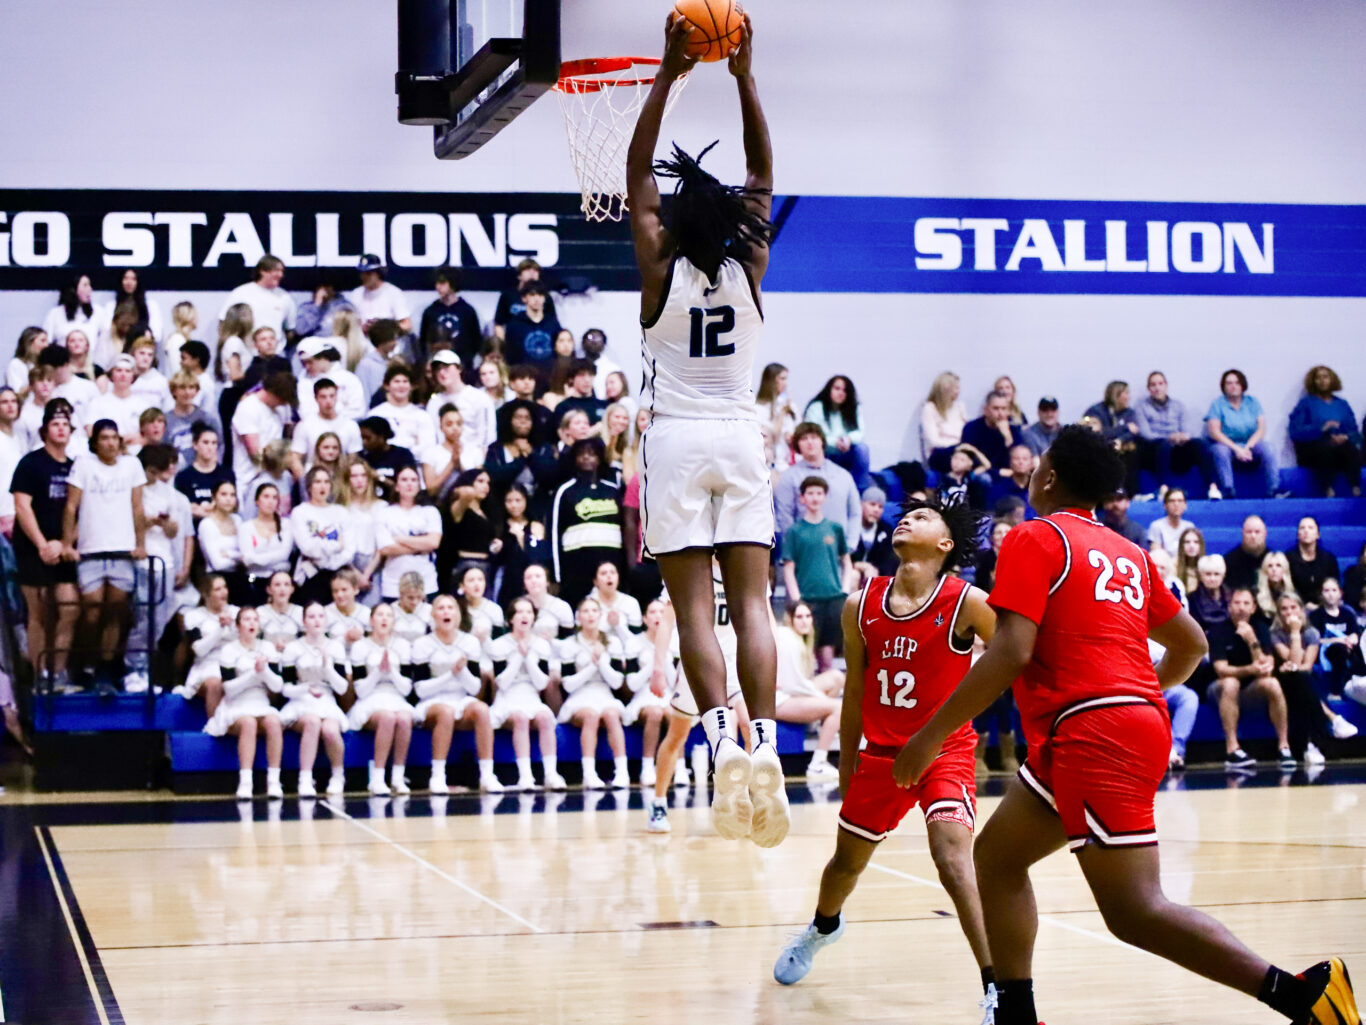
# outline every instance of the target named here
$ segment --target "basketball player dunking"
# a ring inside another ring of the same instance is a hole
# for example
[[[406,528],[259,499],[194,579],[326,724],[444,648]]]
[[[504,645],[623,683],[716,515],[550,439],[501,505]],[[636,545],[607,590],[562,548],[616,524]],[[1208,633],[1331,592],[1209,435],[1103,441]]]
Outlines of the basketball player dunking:
[[[814,919],[781,953],[773,971],[777,981],[789,986],[808,974],[815,953],[844,934],[843,908],[878,845],[918,803],[925,818],[931,854],[981,971],[987,1023],[996,997],[972,858],[972,835],[975,822],[975,731],[966,723],[948,737],[929,771],[916,787],[900,790],[893,780],[893,763],[905,742],[925,723],[959,683],[970,666],[974,638],[992,639],[996,619],[983,592],[948,572],[972,558],[977,521],[964,505],[946,509],[936,502],[914,501],[907,504],[891,539],[900,564],[894,577],[876,577],[845,603],[843,619],[848,674],[841,720],[840,786],[843,799],[835,852],[823,871]],[[860,736],[867,738],[867,748],[859,752]]]
[[[772,158],[768,133],[751,70],[751,25],[746,17],[741,43],[728,59],[740,98],[747,177],[744,187],[724,186],[675,145],[671,160],[652,161],[669,87],[695,63],[685,54],[693,26],[671,14],[666,26],[666,48],[653,86],[642,108],[627,154],[627,187],[635,254],[642,275],[641,306],[644,372],[643,405],[654,414],[641,446],[641,507],[647,551],[656,558],[675,609],[683,666],[707,735],[714,771],[712,818],[718,834],[732,839],[748,836],[761,847],[777,846],[787,834],[790,817],[775,740],[776,653],[766,593],[774,528],[769,475],[751,387],[762,319],[760,286],[769,258]],[[726,665],[714,631],[713,552],[718,562],[737,640],[736,671],[752,721],[750,754],[738,743],[733,712],[727,707]],[[667,217],[663,211],[655,172],[678,182]]]
[[[892,770],[899,786],[912,786],[931,772],[944,742],[1014,682],[1028,745],[1028,758],[975,845],[978,882],[998,992],[997,1025],[1037,1025],[1032,984],[1032,954],[1038,919],[1028,869],[1065,844],[1073,851],[1107,925],[1118,938],[1260,1000],[1298,1024],[1360,1025],[1346,966],[1335,957],[1294,976],[1261,959],[1216,921],[1200,912],[1168,901],[1162,890],[1153,803],[1170,751],[1170,725],[1160,688],[1186,680],[1208,648],[1202,631],[1160,580],[1148,553],[1097,522],[1091,511],[1123,482],[1123,465],[1106,440],[1082,426],[1068,426],[1041,458],[1029,486],[1029,501],[1040,517],[1010,531],[998,555],[996,585],[988,601],[998,614],[997,630],[985,653],[931,720],[905,745]],[[1167,650],[1155,668],[1148,659],[1149,636]]]

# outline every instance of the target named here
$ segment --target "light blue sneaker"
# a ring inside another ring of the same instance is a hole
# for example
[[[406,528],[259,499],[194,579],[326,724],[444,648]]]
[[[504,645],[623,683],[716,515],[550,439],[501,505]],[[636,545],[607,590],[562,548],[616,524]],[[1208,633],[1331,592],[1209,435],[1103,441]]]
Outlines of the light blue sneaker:
[[[795,984],[807,975],[811,969],[814,956],[817,951],[839,939],[845,930],[845,920],[841,912],[837,928],[831,933],[822,935],[812,923],[791,940],[781,953],[774,967],[774,979],[785,986]]]

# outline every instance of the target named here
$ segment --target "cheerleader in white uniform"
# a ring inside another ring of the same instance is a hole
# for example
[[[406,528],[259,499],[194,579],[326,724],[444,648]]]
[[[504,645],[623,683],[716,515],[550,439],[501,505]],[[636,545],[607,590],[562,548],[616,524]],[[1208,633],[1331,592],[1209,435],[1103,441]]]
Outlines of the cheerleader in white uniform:
[[[655,658],[655,648],[664,617],[664,604],[658,601],[649,603],[643,618],[645,628],[635,647],[633,656],[627,660],[626,682],[633,694],[622,717],[623,726],[630,726],[639,721],[643,721],[642,761],[639,781],[643,787],[653,786],[656,780],[655,756],[662,726],[677,680],[677,671],[671,660],[665,660],[663,693],[656,693],[651,685]]]
[[[224,576],[215,574],[208,577],[205,583],[203,604],[186,610],[183,616],[184,629],[194,658],[184,683],[173,691],[186,700],[191,700],[202,691],[207,717],[212,717],[224,695],[219,662],[220,651],[236,636],[237,607],[229,604],[229,588]]]
[[[393,606],[395,615],[395,635],[413,645],[433,628],[433,605],[425,601],[425,583],[419,572],[408,572],[403,575],[398,585],[399,597],[397,603]]]
[[[533,563],[524,570],[524,586],[536,612],[535,633],[554,642],[567,640],[574,632],[574,613],[572,607],[565,601],[549,593],[548,570],[542,565]]]
[[[267,585],[268,604],[258,607],[262,638],[282,653],[288,645],[303,633],[303,608],[291,601],[296,587],[288,570],[280,570],[271,576]]]
[[[326,790],[329,795],[342,794],[345,788],[344,767],[345,750],[342,732],[349,728],[349,722],[336,700],[345,693],[350,685],[345,673],[349,669],[341,643],[325,635],[326,612],[321,604],[312,601],[303,612],[303,635],[287,644],[282,657],[283,692],[288,701],[280,713],[281,724],[300,733],[300,766],[298,790],[300,798],[317,796],[313,773],[320,736],[325,746],[331,766],[331,774]]]
[[[482,647],[474,636],[461,630],[461,612],[457,600],[449,595],[437,595],[432,604],[433,632],[419,638],[412,648],[413,681],[419,702],[413,712],[413,724],[432,730],[432,765],[430,791],[435,794],[449,793],[445,767],[455,728],[472,729],[475,734],[481,791],[498,793],[505,789],[494,773],[493,752],[493,733],[488,706],[477,697],[482,685],[477,671]]]
[[[531,600],[524,596],[515,599],[511,607],[511,631],[484,645],[483,672],[495,681],[495,698],[489,713],[493,729],[511,728],[518,772],[517,789],[534,788],[530,756],[529,724],[534,723],[538,729],[546,789],[563,791],[567,784],[557,771],[557,743],[555,716],[541,698],[550,680],[549,665],[553,657],[550,641],[532,633],[537,613]]]
[[[615,563],[605,561],[597,569],[594,580],[594,587],[588,596],[597,600],[602,610],[601,627],[604,633],[616,637],[627,651],[633,650],[645,628],[641,608],[637,600],[632,596],[619,591],[620,573]]]
[[[348,654],[348,661],[355,663],[350,657],[352,647],[362,639],[369,630],[371,619],[371,609],[357,601],[361,580],[360,573],[352,567],[343,567],[336,572],[329,587],[334,601],[326,607],[327,634],[330,638],[342,641]]]
[[[237,637],[224,646],[218,657],[223,688],[223,699],[203,731],[212,736],[235,735],[238,740],[239,779],[236,797],[249,800],[252,795],[252,768],[254,764],[258,729],[265,734],[267,761],[267,796],[281,799],[280,766],[283,742],[281,718],[270,702],[270,693],[281,693],[283,682],[271,662],[276,654],[274,648],[261,640],[259,617],[255,608],[239,609],[237,616]]]
[[[390,605],[380,603],[370,614],[371,635],[352,645],[349,656],[357,699],[348,716],[351,729],[367,729],[374,732],[374,761],[370,771],[368,790],[374,795],[403,794],[411,792],[405,777],[406,759],[411,739],[413,709],[407,700],[412,691],[411,648],[393,634],[394,614]],[[385,784],[383,770],[392,749],[393,759],[389,785]]]
[[[599,778],[595,768],[599,725],[605,726],[615,765],[611,788],[622,789],[630,786],[622,725],[623,704],[612,693],[624,683],[624,653],[620,641],[600,631],[601,607],[595,599],[586,598],[579,604],[578,615],[579,631],[560,647],[562,686],[567,696],[559,712],[558,722],[580,726],[584,788],[603,789],[608,785]]]
[[[461,589],[470,623],[470,632],[484,644],[506,632],[507,626],[502,608],[485,597],[487,586],[485,571],[480,567],[472,565],[466,568],[461,577]]]

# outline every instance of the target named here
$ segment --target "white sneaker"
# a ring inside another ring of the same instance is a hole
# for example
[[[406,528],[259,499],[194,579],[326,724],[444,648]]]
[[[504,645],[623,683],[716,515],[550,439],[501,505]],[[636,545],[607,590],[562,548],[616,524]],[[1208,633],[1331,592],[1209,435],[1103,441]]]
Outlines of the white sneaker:
[[[1342,715],[1338,714],[1333,716],[1332,723],[1332,733],[1335,739],[1349,739],[1357,735],[1359,731],[1357,727],[1342,716]]]
[[[1223,499],[1222,493],[1217,484],[1211,483],[1208,488],[1207,497],[1210,500],[1218,501]]]
[[[545,774],[544,785],[546,789],[553,791],[565,791],[568,787],[567,781],[557,772]]]
[[[345,789],[345,778],[343,773],[335,773],[330,776],[326,789],[326,793],[331,796],[335,796],[344,793]]]
[[[639,781],[642,787],[651,787],[655,784],[657,776],[655,763],[651,760],[642,762]]]
[[[711,806],[713,826],[719,835],[727,839],[741,839],[750,835],[754,806],[750,793],[752,771],[751,758],[736,742],[723,737],[718,745],[714,760],[713,771],[714,792]]]
[[[1307,744],[1305,750],[1303,758],[1306,766],[1313,765],[1322,765],[1326,763],[1326,758],[1318,748],[1312,742]]]
[[[504,793],[507,789],[495,775],[490,774],[479,779],[479,788],[482,793]]]
[[[519,776],[514,788],[516,791],[527,792],[535,791],[540,788],[531,774],[523,776]]]
[[[994,983],[989,983],[984,998],[979,1003],[979,1008],[983,1010],[984,1014],[981,1025],[995,1025],[995,1013],[998,1006],[998,994]]]
[[[367,788],[369,793],[376,796],[389,796],[391,792],[390,788],[384,779],[382,773],[377,771],[371,774]]]
[[[818,763],[813,760],[808,766],[805,775],[807,780],[820,782],[839,781],[839,769],[827,761],[823,761]]]
[[[444,795],[449,794],[450,790],[449,785],[444,772],[438,774],[434,772],[429,782],[429,793],[437,795]]]
[[[631,783],[628,775],[624,773],[615,773],[610,784],[610,789],[617,790],[626,789],[630,789]]]
[[[786,836],[790,827],[790,810],[785,788],[785,780],[780,759],[772,744],[765,742],[758,747],[751,758],[752,774],[749,790],[753,808],[751,838],[757,846],[766,848],[778,846]]]
[[[647,832],[659,834],[671,832],[671,826],[668,816],[667,804],[660,802],[652,802],[647,809],[648,813]]]
[[[400,773],[395,775],[391,774],[391,781],[390,785],[392,792],[398,795],[406,795],[411,793],[411,789],[404,774]]]
[[[284,795],[284,791],[282,785],[278,780],[267,783],[267,797],[273,800],[283,799]]]
[[[317,794],[315,782],[311,774],[300,773],[297,793],[300,798],[315,798]]]
[[[1359,676],[1353,678],[1346,683],[1344,687],[1344,696],[1362,705],[1366,705],[1366,676]]]
[[[824,947],[838,941],[845,931],[846,924],[841,912],[837,928],[829,934],[821,934],[814,924],[810,924],[790,940],[781,952],[773,970],[775,980],[785,986],[793,985],[805,977],[811,969],[815,953]]]
[[[138,672],[129,672],[123,679],[123,689],[125,693],[132,694],[137,694],[146,693],[150,686],[148,678],[144,673]]]
[[[250,800],[253,796],[253,787],[250,779],[240,781],[235,795],[238,800]]]
[[[585,775],[582,782],[583,788],[587,790],[602,790],[607,789],[607,784],[598,775],[595,770]]]

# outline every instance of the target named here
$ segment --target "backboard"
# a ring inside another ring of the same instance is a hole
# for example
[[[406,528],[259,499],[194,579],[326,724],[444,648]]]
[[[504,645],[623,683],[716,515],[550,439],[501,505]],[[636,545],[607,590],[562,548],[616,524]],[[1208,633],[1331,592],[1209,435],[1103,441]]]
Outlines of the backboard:
[[[398,14],[398,70],[395,81],[400,123],[434,127],[434,153],[440,159],[460,159],[476,151],[556,83],[560,72],[560,0],[400,0]]]

